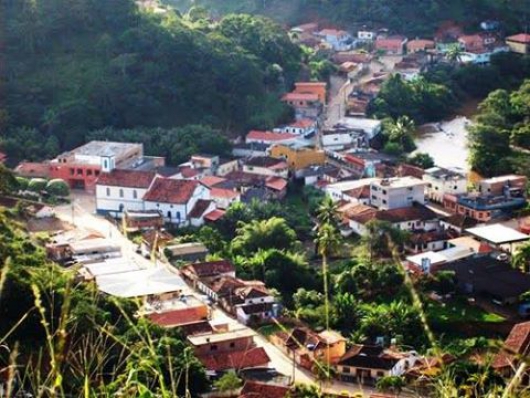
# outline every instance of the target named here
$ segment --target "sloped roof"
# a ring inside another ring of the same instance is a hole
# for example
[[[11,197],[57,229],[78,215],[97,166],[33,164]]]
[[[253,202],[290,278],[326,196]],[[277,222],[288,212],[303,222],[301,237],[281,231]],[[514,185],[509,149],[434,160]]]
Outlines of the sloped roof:
[[[216,209],[211,212],[205,215],[204,218],[206,220],[211,221],[209,222],[214,222],[218,220],[223,217],[226,212],[226,211],[220,209]]]
[[[214,261],[195,263],[188,265],[184,268],[189,270],[195,274],[200,278],[210,276],[219,275],[225,273],[235,272],[235,268],[232,263],[228,260],[220,260],[218,261]]]
[[[191,198],[195,190],[200,184],[198,181],[157,178],[144,196],[144,201],[158,202],[176,204],[186,204]]]
[[[272,142],[277,141],[281,141],[293,139],[297,137],[297,135],[288,133],[276,133],[269,131],[265,131],[251,130],[246,137],[247,140],[251,139],[255,140],[268,141]]]
[[[168,327],[174,327],[184,325],[191,324],[203,321],[207,318],[203,316],[204,312],[203,308],[199,307],[190,307],[188,308],[180,309],[172,311],[161,313],[153,313],[148,315],[148,318],[154,323],[161,326]]]
[[[530,44],[530,34],[525,33],[521,33],[519,34],[513,35],[506,38],[507,41],[517,42],[519,43]]]
[[[227,180],[226,179],[221,177],[215,176],[204,176],[200,181],[202,184],[206,186],[211,188],[218,184],[223,182]]]
[[[267,384],[254,381],[246,381],[240,394],[238,398],[285,398],[290,391],[289,387]]]
[[[148,189],[156,175],[154,172],[133,170],[121,170],[115,169],[107,173],[101,173],[97,181],[97,185],[132,188],[139,188]]]
[[[199,199],[194,206],[189,215],[190,218],[200,218],[208,209],[213,202],[211,200]]]
[[[247,350],[232,352],[217,353],[210,355],[198,355],[199,361],[204,365],[207,370],[214,371],[221,371],[231,369],[241,369],[265,366],[270,362],[270,359],[263,347],[256,347]]]
[[[286,188],[288,182],[284,179],[279,177],[271,177],[266,180],[266,187],[274,190],[281,191]]]
[[[530,322],[525,322],[514,325],[510,333],[505,342],[503,351],[495,357],[492,366],[495,368],[511,367],[516,366],[516,356],[527,356],[530,352]]]

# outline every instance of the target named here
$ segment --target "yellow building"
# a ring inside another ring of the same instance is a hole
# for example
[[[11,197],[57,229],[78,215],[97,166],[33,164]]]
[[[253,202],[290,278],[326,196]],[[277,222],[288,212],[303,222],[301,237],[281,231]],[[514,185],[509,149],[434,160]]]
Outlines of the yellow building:
[[[326,161],[326,156],[324,151],[311,147],[305,147],[294,145],[280,144],[272,147],[270,151],[270,156],[274,158],[281,158],[285,159],[290,170],[297,171],[315,165],[324,165]]]
[[[516,35],[507,37],[506,39],[506,43],[510,48],[511,51],[516,53],[523,54],[530,54],[530,34],[521,33]]]

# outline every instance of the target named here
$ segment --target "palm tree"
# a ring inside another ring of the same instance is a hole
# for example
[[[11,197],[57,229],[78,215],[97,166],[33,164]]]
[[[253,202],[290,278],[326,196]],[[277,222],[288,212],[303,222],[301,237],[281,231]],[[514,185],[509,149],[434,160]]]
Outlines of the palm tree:
[[[338,223],[339,219],[338,205],[328,194],[322,201],[319,206],[317,210],[317,219],[320,224],[325,224],[334,225],[334,226]]]
[[[446,58],[454,65],[461,62],[462,54],[463,56],[463,51],[460,45],[459,44],[455,44],[450,47],[446,53]]]
[[[398,143],[401,145],[401,148],[405,149],[405,139],[413,134],[416,128],[414,121],[407,116],[400,116],[395,122],[390,124],[388,130],[389,137],[390,141]]]
[[[326,330],[329,330],[329,303],[328,280],[328,270],[327,259],[330,254],[336,251],[339,245],[341,237],[336,228],[332,225],[327,223],[320,226],[316,240],[317,242],[319,253],[322,258],[322,269],[324,293],[325,313]],[[329,350],[328,349],[326,358],[327,368],[327,372],[329,375],[330,363]]]
[[[512,266],[519,268],[525,272],[530,272],[530,243],[526,243],[526,244],[519,246],[515,252],[512,257]]]

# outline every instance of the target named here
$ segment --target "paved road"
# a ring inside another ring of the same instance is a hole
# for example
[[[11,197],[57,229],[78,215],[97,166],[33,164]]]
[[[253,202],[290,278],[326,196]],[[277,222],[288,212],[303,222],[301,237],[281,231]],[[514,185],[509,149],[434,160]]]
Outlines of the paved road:
[[[74,224],[77,228],[94,230],[109,238],[122,247],[123,256],[131,257],[147,267],[152,266],[151,262],[135,252],[136,245],[123,236],[115,224],[104,218],[95,215],[95,202],[93,197],[83,192],[74,192],[73,205],[65,205],[56,207],[56,216],[62,220]],[[256,345],[263,347],[271,359],[271,364],[278,372],[290,377],[293,373],[293,361],[278,348],[261,335],[256,334]],[[372,389],[370,389],[336,381],[322,386],[325,392],[334,393],[348,392],[352,394],[364,393],[367,398]],[[212,322],[229,324],[230,329],[248,329],[248,327],[240,323],[235,319],[225,313],[216,306],[212,310]],[[311,372],[297,366],[296,365],[295,370],[295,382],[303,384],[319,384]],[[195,293],[200,300],[201,295]]]

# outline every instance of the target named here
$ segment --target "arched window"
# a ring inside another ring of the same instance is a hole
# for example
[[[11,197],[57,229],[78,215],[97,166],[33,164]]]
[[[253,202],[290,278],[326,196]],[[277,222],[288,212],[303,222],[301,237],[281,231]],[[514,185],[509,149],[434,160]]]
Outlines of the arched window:
[[[122,188],[121,190],[120,188],[119,193],[120,198],[123,198],[124,196],[124,192]]]
[[[137,199],[137,191],[135,190],[133,190],[133,198],[136,199]]]

